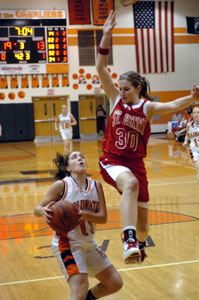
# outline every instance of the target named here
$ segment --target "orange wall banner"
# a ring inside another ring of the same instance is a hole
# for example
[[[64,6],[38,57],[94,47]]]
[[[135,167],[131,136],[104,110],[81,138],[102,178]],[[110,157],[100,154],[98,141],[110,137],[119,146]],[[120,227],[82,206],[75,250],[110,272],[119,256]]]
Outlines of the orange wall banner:
[[[92,0],[93,12],[93,21],[94,25],[102,25],[106,22],[105,21],[109,14],[110,10],[114,10],[114,0]]]
[[[88,0],[68,0],[69,14],[69,24],[72,25],[78,25],[91,24],[90,13],[90,1]]]

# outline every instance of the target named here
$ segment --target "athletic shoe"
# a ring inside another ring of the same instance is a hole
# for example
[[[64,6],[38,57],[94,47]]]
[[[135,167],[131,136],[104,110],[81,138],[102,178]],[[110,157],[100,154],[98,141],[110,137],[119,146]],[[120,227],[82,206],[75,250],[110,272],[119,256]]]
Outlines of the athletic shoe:
[[[134,240],[135,239],[130,238],[126,241],[123,241],[123,249],[124,263],[127,264],[133,264],[137,263],[140,258],[141,254],[139,248],[139,242]]]

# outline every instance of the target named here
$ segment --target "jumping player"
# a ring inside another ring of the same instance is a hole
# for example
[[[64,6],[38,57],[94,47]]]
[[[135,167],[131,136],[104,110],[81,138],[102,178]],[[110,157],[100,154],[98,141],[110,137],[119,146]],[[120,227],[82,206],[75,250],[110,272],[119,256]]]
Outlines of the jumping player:
[[[145,167],[143,159],[146,155],[146,151],[148,140],[150,136],[150,124],[155,114],[161,115],[180,110],[191,104],[195,99],[199,99],[199,86],[194,86],[191,95],[186,97],[180,98],[170,102],[165,103],[151,102],[152,98],[149,94],[150,90],[150,85],[146,78],[136,72],[130,71],[119,76],[119,91],[114,85],[111,77],[106,67],[108,59],[109,48],[112,30],[115,26],[115,12],[111,11],[104,25],[103,34],[98,51],[97,65],[96,66],[103,88],[110,102],[110,116],[102,143],[103,155],[100,159],[100,163],[101,173],[105,181],[113,186],[122,194],[120,204],[120,210],[123,227],[123,248],[124,262],[129,263],[142,262],[146,256],[145,250],[146,240],[149,231],[148,216],[148,203],[149,199],[148,190],[148,184]]]
[[[53,202],[60,200],[64,201],[66,200],[75,203],[80,210],[81,220],[80,224],[73,230],[67,233],[58,233],[54,232],[52,243],[52,250],[60,265],[62,271],[70,287],[70,300],[88,300],[97,299],[116,292],[122,287],[122,280],[119,274],[101,248],[97,244],[94,238],[96,223],[103,224],[107,222],[107,212],[102,185],[90,178],[85,177],[87,168],[85,159],[82,153],[76,151],[64,156],[58,153],[54,161],[58,170],[56,176],[57,181],[53,183],[46,195],[38,206],[35,208],[34,213],[37,216],[43,216],[48,224],[51,217],[51,211],[50,207]],[[88,275],[95,278],[100,282],[88,291]]]
[[[56,131],[59,130],[61,138],[64,143],[64,153],[67,154],[71,151],[72,151],[71,146],[73,132],[72,127],[77,125],[77,122],[74,116],[73,115],[68,113],[68,110],[67,105],[62,105],[62,112],[57,118],[55,121],[55,129]]]
[[[198,106],[193,108],[192,117],[193,117],[193,121],[187,125],[185,140],[183,145],[185,146],[189,144],[189,149],[191,158],[195,167],[196,167],[197,171],[197,182],[199,182],[199,108]],[[190,141],[190,145],[189,143]]]

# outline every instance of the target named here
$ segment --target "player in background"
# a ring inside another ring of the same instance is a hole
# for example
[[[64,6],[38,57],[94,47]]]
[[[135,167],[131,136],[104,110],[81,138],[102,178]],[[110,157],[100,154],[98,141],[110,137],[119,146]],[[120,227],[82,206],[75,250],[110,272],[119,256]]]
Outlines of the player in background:
[[[195,108],[194,106],[192,113],[193,121],[187,125],[185,140],[183,144],[185,146],[187,146],[189,143],[189,150],[190,154],[193,164],[196,168],[197,172],[197,182],[199,182],[199,108],[197,105]]]
[[[64,153],[67,154],[72,151],[72,139],[73,131],[72,126],[76,126],[77,124],[77,122],[75,118],[72,114],[68,113],[68,110],[67,105],[62,105],[62,113],[59,115],[58,116],[55,121],[55,130],[57,131],[59,130],[61,138],[64,143]]]
[[[146,78],[137,72],[129,71],[119,76],[119,90],[115,87],[107,68],[108,55],[112,30],[116,25],[115,20],[116,12],[111,11],[104,25],[103,34],[98,51],[97,65],[96,66],[103,88],[110,102],[110,114],[104,137],[102,141],[103,156],[100,159],[100,163],[101,173],[105,181],[113,186],[122,194],[120,204],[120,212],[123,225],[123,254],[125,263],[129,263],[142,262],[146,256],[145,250],[146,240],[149,232],[148,215],[148,203],[149,199],[148,188],[148,184],[145,167],[143,160],[146,155],[147,145],[150,134],[150,124],[153,118],[156,114],[161,115],[180,110],[191,104],[194,100],[199,99],[199,86],[194,86],[190,96],[180,98],[170,102],[164,103],[149,101],[153,98],[149,95],[150,89],[150,85]]]
[[[97,299],[116,292],[122,287],[122,280],[119,274],[106,255],[94,239],[96,224],[104,224],[107,220],[107,212],[102,185],[90,178],[86,178],[86,173],[87,167],[85,159],[82,153],[76,151],[64,156],[58,153],[54,161],[57,167],[56,182],[54,182],[40,204],[35,208],[34,213],[37,216],[43,216],[48,224],[51,217],[51,211],[50,207],[53,202],[60,200],[66,200],[75,203],[80,210],[81,220],[80,224],[73,230],[67,233],[58,233],[54,232],[52,243],[52,250],[60,265],[62,271],[70,287],[70,300],[88,300]],[[100,282],[88,291],[89,286],[88,281],[88,275],[95,278]]]

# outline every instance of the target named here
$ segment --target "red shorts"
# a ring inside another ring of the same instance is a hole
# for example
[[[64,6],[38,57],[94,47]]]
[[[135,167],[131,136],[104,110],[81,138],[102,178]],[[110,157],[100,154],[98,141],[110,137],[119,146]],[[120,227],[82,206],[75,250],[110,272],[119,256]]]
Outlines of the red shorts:
[[[132,160],[129,162],[123,161],[119,158],[118,157],[116,158],[111,155],[107,154],[104,154],[104,155],[100,157],[100,162],[102,162],[104,166],[108,165],[121,166],[128,168],[134,175],[137,179],[139,183],[139,193],[138,198],[137,200],[141,202],[148,202],[149,200],[148,185],[148,181],[147,179],[145,166],[142,158],[134,160]],[[100,167],[102,176],[105,181],[106,182],[116,188],[121,195],[121,193],[117,187],[116,182],[108,173],[104,167],[100,164],[99,163]]]

